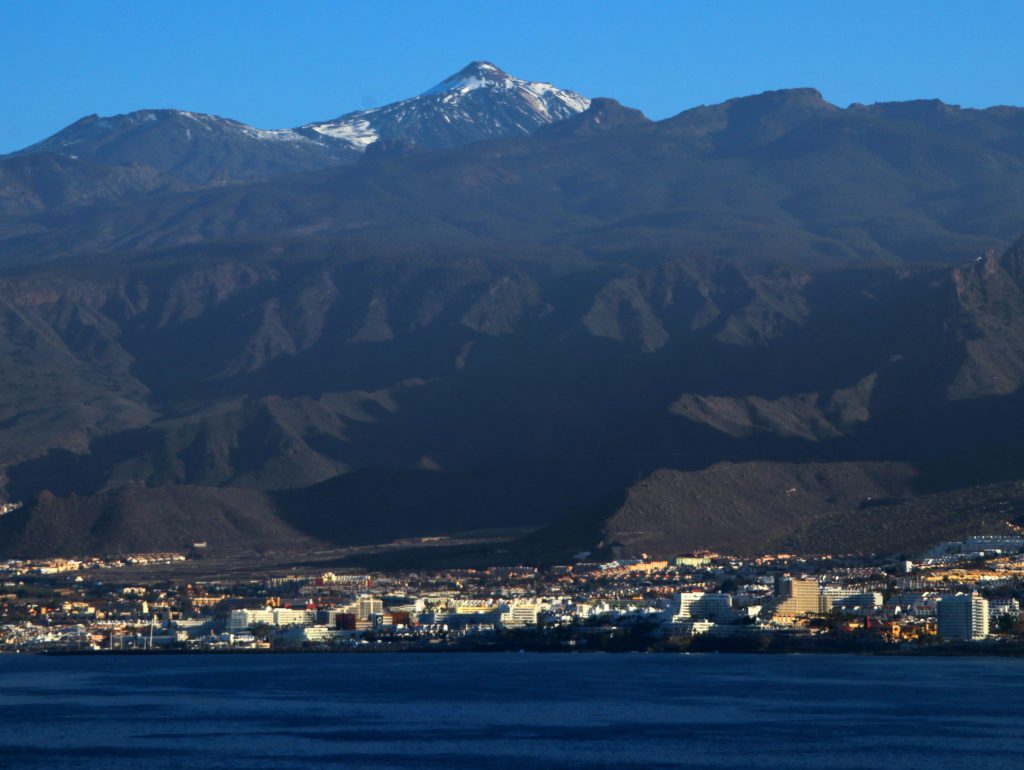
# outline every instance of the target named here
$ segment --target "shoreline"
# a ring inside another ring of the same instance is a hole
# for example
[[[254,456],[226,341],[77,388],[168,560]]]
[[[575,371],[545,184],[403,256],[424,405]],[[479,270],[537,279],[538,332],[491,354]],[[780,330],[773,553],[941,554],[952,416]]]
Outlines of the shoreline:
[[[136,649],[114,650],[46,650],[0,651],[0,657],[26,656],[39,657],[97,657],[299,655],[399,655],[422,654],[437,655],[464,654],[487,655],[491,654],[592,655],[709,655],[820,656],[853,655],[865,657],[914,657],[975,658],[979,657],[1024,658],[1024,643],[995,643],[951,644],[893,648],[887,645],[817,644],[776,645],[765,647],[748,644],[665,646],[655,645],[613,649],[544,645],[474,645],[385,647],[381,646],[338,648],[316,646],[269,649]]]

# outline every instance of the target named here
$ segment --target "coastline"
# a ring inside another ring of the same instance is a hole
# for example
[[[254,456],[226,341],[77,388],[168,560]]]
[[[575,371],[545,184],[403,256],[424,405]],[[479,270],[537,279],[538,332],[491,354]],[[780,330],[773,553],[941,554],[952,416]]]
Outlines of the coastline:
[[[316,655],[417,655],[486,654],[603,655],[761,655],[768,656],[801,655],[852,655],[870,657],[990,657],[1007,658],[1024,657],[1024,642],[1007,642],[999,641],[918,645],[896,645],[848,640],[802,640],[798,643],[779,643],[775,640],[763,638],[704,640],[698,637],[685,644],[672,640],[658,643],[610,648],[579,646],[530,644],[368,645],[345,647],[329,647],[325,645],[285,646],[266,649],[247,649],[234,647],[222,649],[165,649],[79,650],[0,651],[0,657],[23,655],[35,657],[189,656]]]

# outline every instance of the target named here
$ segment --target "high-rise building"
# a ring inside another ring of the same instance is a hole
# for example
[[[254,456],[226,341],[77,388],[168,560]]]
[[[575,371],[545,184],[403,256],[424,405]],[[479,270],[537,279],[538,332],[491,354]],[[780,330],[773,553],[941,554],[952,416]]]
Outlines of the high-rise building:
[[[356,605],[356,615],[358,620],[367,620],[375,616],[383,613],[383,601],[373,595],[365,594],[358,598]]]
[[[729,593],[706,593],[691,609],[692,615],[697,618],[718,622],[730,621],[733,616],[732,597]]]
[[[528,601],[519,601],[511,603],[505,607],[499,616],[501,624],[507,627],[516,628],[537,624],[540,608],[539,603]]]
[[[675,620],[684,620],[693,617],[693,609],[705,596],[704,591],[690,591],[688,592],[678,592],[672,599],[669,607],[668,614]]]
[[[784,576],[776,579],[776,592],[777,602],[773,616],[775,620],[789,622],[799,617],[811,614],[822,614],[830,611],[832,605],[831,598],[823,592],[817,580],[812,578],[806,579],[797,579]]]
[[[732,616],[732,597],[725,593],[705,593],[701,591],[679,592],[672,599],[667,613],[673,621],[680,621],[690,619],[701,619],[719,622],[730,620]]]
[[[988,637],[989,627],[989,609],[987,600],[976,594],[959,594],[943,597],[937,604],[938,632],[943,641],[975,641]]]

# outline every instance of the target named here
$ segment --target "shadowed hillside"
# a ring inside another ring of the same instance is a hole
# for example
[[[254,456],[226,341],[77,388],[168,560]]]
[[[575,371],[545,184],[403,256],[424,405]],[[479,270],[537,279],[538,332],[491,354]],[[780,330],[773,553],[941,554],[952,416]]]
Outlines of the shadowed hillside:
[[[856,548],[885,547],[891,539],[879,518],[924,522],[919,531],[936,534],[991,523],[970,507],[1023,478],[1024,240],[1004,249],[1022,230],[1023,113],[1017,109],[965,110],[929,102],[837,108],[807,88],[737,99],[655,122],[608,99],[522,138],[497,138],[442,151],[384,145],[348,167],[183,190],[156,172],[31,155],[2,160],[0,237],[0,466],[3,495],[29,505],[0,521],[3,552],[163,547],[204,539],[245,548],[285,543],[363,544],[481,529],[538,528],[519,546],[534,554],[593,549],[613,541],[658,554],[688,548],[834,547],[839,532]],[[864,510],[867,497],[904,501]]]

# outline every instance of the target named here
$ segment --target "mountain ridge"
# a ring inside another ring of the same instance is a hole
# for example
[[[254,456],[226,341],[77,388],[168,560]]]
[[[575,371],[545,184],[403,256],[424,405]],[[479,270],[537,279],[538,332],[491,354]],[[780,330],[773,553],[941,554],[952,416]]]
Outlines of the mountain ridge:
[[[510,76],[488,62],[476,61],[420,95],[381,107],[351,112],[338,118],[285,129],[261,129],[227,118],[184,110],[144,109],[108,117],[87,115],[48,138],[10,155],[15,156],[45,152],[111,165],[149,165],[163,173],[175,175],[192,184],[217,184],[318,169],[354,162],[376,140],[407,142],[427,148],[449,147],[489,138],[522,134],[585,109],[590,101],[576,93]]]
[[[213,240],[328,238],[360,241],[385,232],[387,242],[431,243],[443,233],[452,243],[474,241],[488,251],[527,241],[538,254],[558,246],[599,260],[648,253],[654,262],[672,251],[720,256],[769,269],[780,264],[815,270],[845,264],[888,264],[923,261],[957,264],[995,245],[1002,249],[1020,234],[1019,202],[1024,200],[1024,142],[1009,141],[1017,122],[1024,128],[1024,110],[941,113],[939,121],[886,116],[888,110],[821,108],[816,93],[776,94],[737,101],[764,107],[763,119],[732,118],[732,103],[696,110],[716,115],[710,122],[689,111],[665,121],[650,121],[608,101],[524,136],[497,138],[446,149],[416,151],[398,140],[371,156],[375,163],[358,163],[231,186],[167,195],[135,205],[132,200],[79,215],[61,209],[44,221],[10,222],[0,237],[0,260],[11,254],[21,262],[76,253],[168,248]],[[794,100],[819,105],[810,111],[785,106]],[[37,240],[21,237],[43,227],[50,235]]]
[[[885,547],[904,522],[921,526],[920,540],[1015,515],[1024,455],[1024,240],[1024,109],[960,110],[929,102],[839,109],[808,88],[743,97],[656,122],[605,97],[547,124],[449,147],[396,138],[376,141],[358,162],[243,180],[217,174],[225,149],[192,159],[196,183],[142,164],[111,165],[39,152],[0,159],[0,493],[27,503],[0,523],[0,551],[166,546],[190,536],[248,548],[364,545],[391,538],[444,536],[467,528],[534,529],[507,557],[556,558],[617,543],[631,551],[666,554],[691,548],[816,547],[848,535],[858,548]],[[419,97],[427,104],[521,95],[504,74],[475,63]],[[756,503],[760,488],[775,490],[762,511]],[[173,118],[198,132],[197,118]]]

